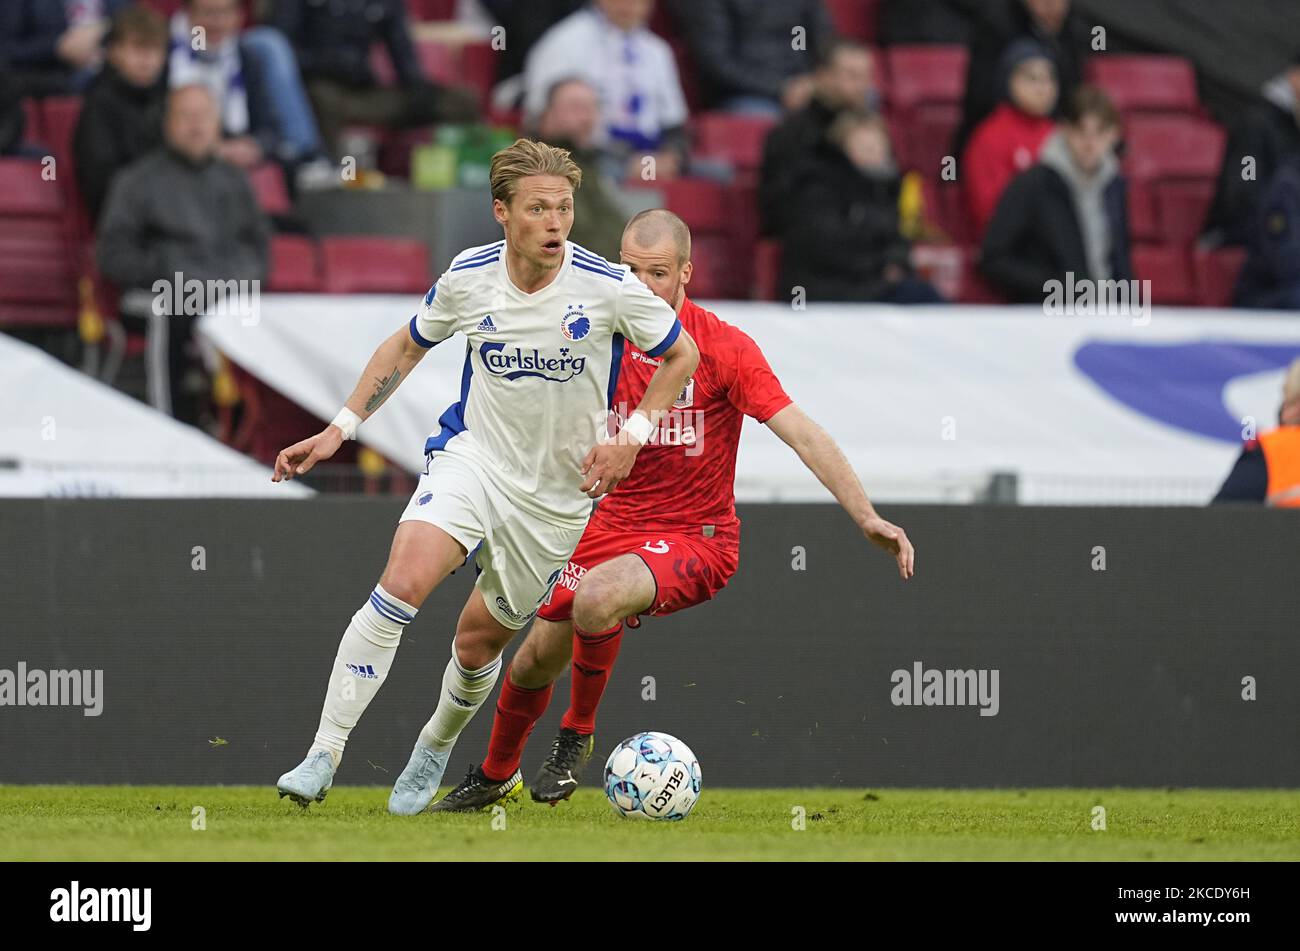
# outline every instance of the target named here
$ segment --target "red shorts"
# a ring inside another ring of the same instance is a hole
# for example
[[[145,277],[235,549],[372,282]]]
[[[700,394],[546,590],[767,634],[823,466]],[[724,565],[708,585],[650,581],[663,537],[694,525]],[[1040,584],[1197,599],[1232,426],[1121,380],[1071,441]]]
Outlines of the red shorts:
[[[733,543],[704,537],[701,533],[674,533],[651,530],[613,531],[588,527],[562,574],[537,612],[537,616],[550,621],[563,621],[571,618],[574,593],[583,575],[596,566],[624,554],[635,554],[643,560],[653,575],[657,588],[654,602],[640,614],[656,616],[669,614],[709,600],[724,587],[738,567],[738,550]]]

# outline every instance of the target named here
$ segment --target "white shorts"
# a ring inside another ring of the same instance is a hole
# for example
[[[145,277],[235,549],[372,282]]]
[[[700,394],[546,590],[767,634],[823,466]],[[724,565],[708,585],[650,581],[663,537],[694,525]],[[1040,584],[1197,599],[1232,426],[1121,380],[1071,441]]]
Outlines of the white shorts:
[[[505,627],[519,631],[527,624],[560,576],[586,527],[570,528],[558,526],[523,511],[473,462],[440,452],[434,454],[399,521],[420,520],[438,526],[459,542],[479,569],[477,585],[491,614]]]

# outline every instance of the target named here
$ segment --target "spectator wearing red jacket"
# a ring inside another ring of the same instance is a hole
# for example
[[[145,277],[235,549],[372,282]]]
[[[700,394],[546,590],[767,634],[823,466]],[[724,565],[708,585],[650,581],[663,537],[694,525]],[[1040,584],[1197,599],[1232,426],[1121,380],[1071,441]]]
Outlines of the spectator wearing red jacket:
[[[1055,127],[1052,117],[1059,93],[1054,63],[1046,50],[1033,40],[1024,39],[1011,44],[1002,60],[1002,74],[1005,78],[1006,99],[975,130],[964,152],[958,174],[963,186],[966,206],[975,236],[982,239],[1003,192],[1012,179],[1035,164],[1042,146]]]

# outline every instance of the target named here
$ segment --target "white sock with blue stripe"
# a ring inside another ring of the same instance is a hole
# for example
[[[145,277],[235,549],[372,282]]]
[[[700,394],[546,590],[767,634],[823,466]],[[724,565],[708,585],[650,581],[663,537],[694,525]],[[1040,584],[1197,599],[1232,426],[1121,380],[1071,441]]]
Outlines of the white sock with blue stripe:
[[[470,720],[491,694],[501,669],[501,660],[499,656],[487,666],[474,670],[466,670],[457,659],[454,643],[452,657],[445,671],[438,705],[432,717],[421,731],[419,742],[425,747],[440,752],[449,750]]]
[[[378,584],[365,605],[355,613],[341,640],[327,692],[317,733],[310,751],[328,750],[337,768],[349,735],[386,678],[391,666],[405,626],[415,617],[417,609],[390,594]]]

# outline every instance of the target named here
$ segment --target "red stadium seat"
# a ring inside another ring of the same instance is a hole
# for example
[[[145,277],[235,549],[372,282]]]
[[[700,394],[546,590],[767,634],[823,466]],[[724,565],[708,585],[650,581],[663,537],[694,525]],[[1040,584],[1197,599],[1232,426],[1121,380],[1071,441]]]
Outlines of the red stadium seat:
[[[920,105],[929,103],[960,104],[964,93],[965,77],[969,55],[967,49],[958,45],[899,45],[885,49],[885,64],[888,77],[889,102],[892,108],[906,113]]]
[[[291,210],[291,204],[282,168],[276,163],[267,162],[256,167],[248,173],[249,180],[261,209],[269,215],[287,215]]]
[[[878,34],[879,11],[879,0],[826,0],[826,6],[838,33],[844,37],[869,43],[874,43]]]
[[[912,247],[911,262],[919,277],[929,282],[949,301],[961,300],[966,272],[966,253],[963,248],[951,245],[917,244]]]
[[[733,265],[733,250],[728,239],[720,236],[705,235],[692,240],[692,256],[693,272],[689,289],[692,299],[722,299],[739,297],[740,288],[736,270]]]
[[[951,146],[955,131],[961,120],[961,108],[954,104],[931,103],[919,106],[910,111],[910,118],[901,124],[905,143],[899,155],[900,168],[907,170],[915,169],[927,177],[938,178],[945,158],[951,154]]]
[[[1129,180],[1128,186],[1129,237],[1136,241],[1157,241],[1160,235],[1154,184],[1146,181]]]
[[[1246,258],[1246,251],[1242,248],[1220,248],[1212,250],[1197,250],[1194,254],[1195,274],[1198,300],[1202,305],[1212,307],[1228,307],[1232,305],[1235,287]]]
[[[273,292],[315,293],[321,290],[322,284],[316,246],[309,238],[292,235],[278,235],[272,238],[270,249],[270,270],[268,289]]]
[[[729,220],[726,188],[718,182],[702,178],[685,177],[661,183],[647,182],[663,192],[664,206],[680,216],[695,234],[718,234],[726,232]]]
[[[1157,182],[1154,187],[1158,232],[1161,243],[1176,246],[1184,246],[1193,242],[1202,230],[1217,187],[1215,181],[1209,178],[1196,181],[1181,181]]]
[[[1104,89],[1122,113],[1145,112],[1195,113],[1200,109],[1195,72],[1191,62],[1179,56],[1149,55],[1120,55],[1104,53],[1090,58],[1087,63],[1086,73],[1088,80]]]
[[[442,84],[455,84],[459,83],[459,57],[457,49],[439,40],[419,37],[416,41],[416,50],[424,76],[428,79]]]
[[[1192,305],[1198,301],[1191,271],[1189,256],[1185,249],[1153,245],[1138,245],[1133,248],[1132,255],[1133,266],[1137,279],[1151,282],[1151,301],[1158,304],[1177,305]]]
[[[769,301],[778,299],[778,287],[781,263],[781,245],[777,240],[763,239],[756,244],[754,250],[754,278],[752,282],[752,295],[755,300]]]
[[[6,158],[0,160],[0,216],[61,217],[66,209],[65,195],[59,180],[45,180],[42,175],[46,166],[41,160]],[[9,224],[5,222],[4,229],[8,230]]]
[[[723,112],[705,112],[690,120],[696,139],[696,151],[699,155],[727,160],[739,169],[756,169],[761,165],[763,142],[776,120],[771,118],[731,114]]]
[[[43,117],[38,100],[31,98],[23,98],[22,103],[25,122],[23,140],[30,143],[42,143],[44,139]]]
[[[324,274],[323,286],[326,293],[338,294],[355,293],[424,293],[434,282],[429,270],[428,250],[424,243],[413,239],[382,237],[334,237],[323,239],[321,246]]]
[[[480,109],[487,109],[492,89],[495,84],[499,53],[492,48],[488,41],[468,43],[461,47],[458,83],[474,89],[479,95]]]
[[[456,0],[407,0],[407,7],[409,18],[414,21],[443,21],[455,19]]]
[[[1161,115],[1130,117],[1126,124],[1124,165],[1126,173],[1135,179],[1146,181],[1178,179],[1215,179],[1218,175],[1226,137],[1222,127],[1201,118]]]

